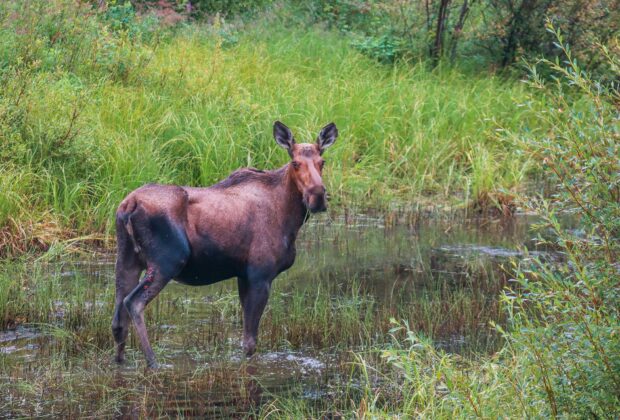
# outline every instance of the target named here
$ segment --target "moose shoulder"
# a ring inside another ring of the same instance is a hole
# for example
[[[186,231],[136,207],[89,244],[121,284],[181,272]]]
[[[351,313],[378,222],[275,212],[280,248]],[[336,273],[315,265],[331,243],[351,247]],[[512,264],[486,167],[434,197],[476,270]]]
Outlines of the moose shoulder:
[[[118,207],[116,221],[118,252],[116,266],[116,305],[111,328],[117,345],[116,361],[123,362],[130,318],[133,322],[149,367],[158,366],[148,339],[143,313],[146,306],[172,279],[188,285],[207,285],[233,277],[238,278],[239,295],[243,311],[243,347],[247,355],[255,353],[259,321],[266,305],[272,280],[281,272],[292,266],[295,258],[295,239],[309,212],[326,211],[325,188],[322,181],[323,151],[334,143],[339,133],[334,123],[329,124],[322,129],[315,143],[296,143],[290,130],[283,123],[275,122],[273,130],[275,141],[288,151],[291,161],[277,170],[267,171],[246,168],[236,171],[226,179],[210,187],[202,188],[150,184],[131,192]]]

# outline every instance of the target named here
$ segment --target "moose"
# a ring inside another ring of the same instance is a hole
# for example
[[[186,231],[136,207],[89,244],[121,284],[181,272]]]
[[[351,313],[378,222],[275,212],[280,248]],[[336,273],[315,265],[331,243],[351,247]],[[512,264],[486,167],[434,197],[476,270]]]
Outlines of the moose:
[[[321,212],[327,209],[326,190],[322,181],[323,151],[335,143],[338,133],[336,125],[331,123],[322,128],[315,143],[296,143],[291,130],[278,120],[272,128],[276,143],[288,151],[290,162],[276,170],[239,169],[222,181],[209,187],[190,187],[170,185],[148,184],[133,191],[121,202],[116,213],[117,258],[115,267],[116,293],[112,330],[116,345],[116,361],[122,364],[131,318],[149,368],[158,366],[148,338],[144,317],[144,309],[172,279],[190,286],[208,285],[233,277],[237,278],[239,296],[243,312],[243,350],[248,357],[255,353],[259,323],[268,300],[271,284],[275,276],[293,266],[296,254],[295,241],[299,230],[311,213]]]

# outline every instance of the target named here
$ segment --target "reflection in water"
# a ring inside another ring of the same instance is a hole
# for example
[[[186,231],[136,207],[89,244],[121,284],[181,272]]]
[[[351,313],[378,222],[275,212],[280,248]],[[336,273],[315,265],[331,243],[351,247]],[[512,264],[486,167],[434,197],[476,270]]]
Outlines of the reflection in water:
[[[136,388],[140,391],[119,394],[118,410],[114,418],[127,419],[150,417],[155,411],[159,415],[175,417],[199,417],[218,418],[245,417],[257,412],[270,395],[296,387],[298,383],[310,377],[303,373],[305,369],[311,370],[314,379],[318,378],[324,365],[318,360],[298,355],[281,353],[268,353],[262,356],[233,363],[228,362],[218,370],[186,371],[177,367],[153,372],[146,371],[142,374],[130,369],[118,368],[114,369],[114,379],[111,383],[111,389],[124,390]],[[144,398],[156,402],[166,402],[160,407],[152,407],[145,412]],[[282,382],[283,377],[291,377],[287,384]],[[187,376],[181,381],[181,373]],[[225,371],[226,377],[221,375]]]
[[[11,392],[4,406],[0,405],[0,416],[36,415],[35,405],[69,417],[101,409],[121,419],[156,416],[246,417],[275,396],[291,392],[312,402],[331,397],[339,384],[351,380],[351,350],[362,350],[385,343],[391,317],[407,320],[413,328],[430,337],[444,350],[464,353],[496,350],[499,339],[489,325],[490,320],[502,322],[503,316],[497,302],[501,290],[509,285],[508,260],[538,257],[549,258],[551,251],[537,248],[528,229],[531,219],[523,215],[507,221],[482,220],[428,221],[397,214],[387,218],[352,214],[314,219],[304,228],[298,241],[297,261],[292,269],[275,280],[272,295],[262,324],[258,355],[247,361],[239,351],[241,320],[234,280],[212,286],[193,288],[171,283],[147,311],[147,325],[160,360],[172,366],[155,372],[143,372],[143,358],[133,337],[128,345],[128,365],[119,368],[110,363],[112,344],[109,328],[113,290],[113,256],[93,261],[61,262],[49,265],[40,275],[55,279],[66,291],[65,296],[50,303],[54,325],[31,325],[0,333],[0,360],[6,369],[0,376],[0,385]],[[30,395],[24,409],[13,403],[25,392],[14,385],[26,381],[47,391]],[[70,386],[72,399],[65,398]]]

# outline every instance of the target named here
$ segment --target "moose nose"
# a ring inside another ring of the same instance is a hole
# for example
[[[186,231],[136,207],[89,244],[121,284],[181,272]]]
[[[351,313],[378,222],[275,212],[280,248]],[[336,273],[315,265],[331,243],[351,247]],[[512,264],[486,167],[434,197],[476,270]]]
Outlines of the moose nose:
[[[326,190],[324,186],[322,185],[318,185],[310,188],[308,192],[309,192],[310,195],[322,196],[325,195]]]
[[[321,185],[312,187],[308,191],[308,196],[307,203],[308,207],[311,212],[317,212],[326,211],[325,187]]]

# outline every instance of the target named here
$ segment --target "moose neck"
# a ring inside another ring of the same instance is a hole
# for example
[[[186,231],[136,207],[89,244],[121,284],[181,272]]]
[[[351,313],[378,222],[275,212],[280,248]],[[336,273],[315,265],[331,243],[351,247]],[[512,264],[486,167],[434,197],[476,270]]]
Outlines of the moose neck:
[[[298,231],[308,217],[308,212],[303,202],[303,195],[299,190],[294,179],[294,173],[290,163],[284,167],[283,186],[282,192],[283,196],[282,198],[284,214],[283,220],[285,220],[284,227],[287,230],[296,235]]]

